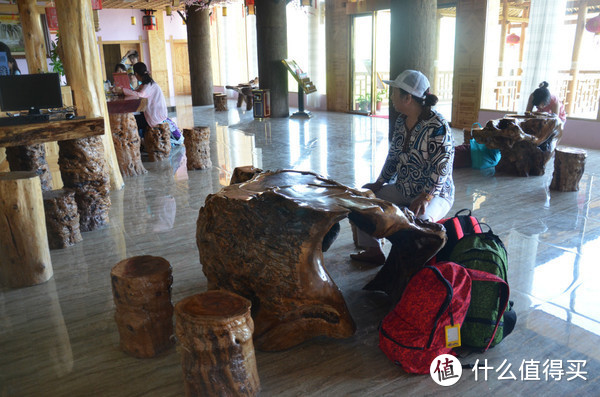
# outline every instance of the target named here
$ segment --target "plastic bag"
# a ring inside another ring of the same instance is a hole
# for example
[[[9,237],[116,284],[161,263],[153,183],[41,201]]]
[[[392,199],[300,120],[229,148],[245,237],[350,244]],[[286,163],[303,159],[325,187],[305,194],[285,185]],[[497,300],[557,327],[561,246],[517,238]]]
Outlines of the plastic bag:
[[[474,169],[485,169],[493,167],[497,165],[501,158],[500,149],[489,149],[483,144],[477,143],[475,139],[471,137],[470,141],[471,161],[471,167]],[[480,123],[474,123],[472,127],[477,126],[482,127]]]

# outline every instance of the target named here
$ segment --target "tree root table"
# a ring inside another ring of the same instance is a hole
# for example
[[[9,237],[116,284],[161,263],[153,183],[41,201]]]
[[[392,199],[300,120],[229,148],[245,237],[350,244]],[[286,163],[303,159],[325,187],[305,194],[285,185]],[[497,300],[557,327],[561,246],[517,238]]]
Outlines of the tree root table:
[[[28,124],[0,127],[0,147],[12,147],[58,141],[59,147],[59,166],[64,187],[74,189],[80,217],[80,225],[81,231],[94,230],[108,222],[108,213],[110,206],[110,183],[107,164],[104,158],[104,149],[101,136],[104,132],[104,118],[87,118],[51,121],[43,123]]]
[[[563,123],[557,116],[545,113],[531,112],[524,115],[506,115],[503,119],[490,120],[483,129],[473,129],[473,136],[478,143],[485,144],[488,149],[499,149],[501,153],[501,159],[495,170],[521,176],[539,176],[545,174],[545,165],[552,156],[563,131]]]
[[[377,238],[400,235],[407,241],[404,245],[419,260],[431,258],[446,241],[444,227],[435,223],[417,221],[410,211],[401,209],[386,201],[377,199],[370,190],[356,190],[319,176],[315,173],[288,170],[267,173],[246,166],[246,172],[234,172],[239,183],[224,188],[216,194],[209,195],[199,212],[196,238],[203,271],[207,278],[209,289],[225,289],[251,300],[255,327],[254,340],[256,348],[268,351],[283,350],[320,335],[338,338],[350,337],[355,332],[355,325],[340,291],[323,265],[323,252],[327,250],[339,231],[339,221],[348,216],[362,228]],[[251,179],[244,181],[243,176]]]

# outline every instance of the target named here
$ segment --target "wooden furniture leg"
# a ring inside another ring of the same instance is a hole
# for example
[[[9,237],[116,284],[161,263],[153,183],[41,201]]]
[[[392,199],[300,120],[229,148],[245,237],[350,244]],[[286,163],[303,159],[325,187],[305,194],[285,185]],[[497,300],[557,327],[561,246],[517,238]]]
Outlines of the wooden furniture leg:
[[[44,207],[46,223],[49,245],[51,249],[59,249],[74,245],[74,244],[83,240],[80,231],[80,219],[75,198],[75,191],[61,190],[48,191],[43,193]]]
[[[585,150],[576,148],[566,147],[560,147],[555,150],[554,171],[552,181],[550,185],[550,189],[564,192],[571,191],[578,191],[579,187],[578,186],[584,172],[587,153]]]
[[[210,157],[210,127],[195,127],[192,129],[183,129],[185,149],[186,147],[187,169],[190,170],[194,170],[210,168],[212,164]]]
[[[43,144],[32,144],[34,145],[29,145],[9,147],[6,148],[6,155],[11,171],[31,171],[37,173],[40,177],[42,189],[44,191],[52,190],[52,178],[46,158],[45,145]]]
[[[116,114],[110,114],[109,117],[113,142],[120,171],[123,177],[141,175],[147,172],[142,163],[141,157],[140,146],[141,140],[139,136],[137,125],[133,113],[118,113]]]
[[[168,348],[172,345],[173,326],[172,322],[173,308],[171,300],[172,271],[169,262],[160,257],[148,256],[137,256],[120,261],[111,269],[111,281],[114,301],[116,308],[115,317],[120,337],[120,348],[134,357],[143,358],[152,357]]]
[[[149,156],[149,160],[152,162],[165,160],[169,158],[171,148],[170,137],[170,129],[168,123],[163,123],[155,127],[148,127],[144,135],[146,150]]]
[[[17,171],[15,172],[0,173],[0,286],[15,288],[30,286],[45,282],[51,278],[53,274],[44,215],[44,207],[40,180],[37,174],[30,172]]]
[[[254,327],[250,312],[250,301],[231,292],[219,290],[206,292],[187,297],[176,304],[175,309],[177,339],[181,345],[182,364],[186,397],[199,396],[254,396],[258,394],[260,387],[252,338]]]

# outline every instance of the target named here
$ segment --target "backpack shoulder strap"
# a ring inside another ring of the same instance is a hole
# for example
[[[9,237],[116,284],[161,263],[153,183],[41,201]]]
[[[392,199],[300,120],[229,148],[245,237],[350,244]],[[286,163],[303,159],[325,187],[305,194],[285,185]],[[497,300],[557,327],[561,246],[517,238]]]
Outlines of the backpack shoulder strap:
[[[500,301],[498,314],[496,324],[492,335],[487,345],[483,351],[484,352],[488,350],[491,344],[494,339],[502,317],[507,307],[509,300],[510,290],[508,285],[506,281],[497,276],[483,271],[471,269],[467,269],[468,272],[472,280],[476,281],[493,282],[498,283],[500,287]]]

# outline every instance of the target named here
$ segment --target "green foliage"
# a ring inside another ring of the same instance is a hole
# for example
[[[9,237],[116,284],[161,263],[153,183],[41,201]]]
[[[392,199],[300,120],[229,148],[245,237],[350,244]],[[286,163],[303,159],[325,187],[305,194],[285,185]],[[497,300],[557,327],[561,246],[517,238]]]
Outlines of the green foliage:
[[[53,72],[57,72],[60,76],[64,76],[64,70],[62,61],[59,56],[58,49],[58,41],[59,39],[57,34],[56,40],[51,42],[50,61],[51,59],[50,65],[52,68]]]
[[[388,95],[388,90],[386,89],[381,89],[377,91],[376,96],[376,102],[382,102],[384,98],[386,98]]]

